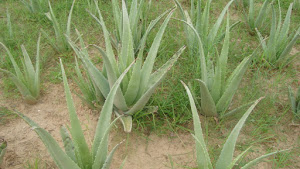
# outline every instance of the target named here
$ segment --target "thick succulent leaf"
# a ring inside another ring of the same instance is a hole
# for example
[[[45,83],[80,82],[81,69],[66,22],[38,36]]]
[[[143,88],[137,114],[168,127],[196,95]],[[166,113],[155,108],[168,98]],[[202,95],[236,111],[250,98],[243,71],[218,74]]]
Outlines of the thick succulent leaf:
[[[201,68],[201,80],[205,82],[206,84],[208,80],[208,75],[206,65],[206,61],[204,51],[203,45],[200,37],[197,31],[193,26],[192,24],[187,22],[183,20],[179,20],[189,26],[190,28],[195,34],[197,38],[198,44],[199,46],[198,47],[200,60]],[[189,18],[188,14],[187,17],[188,18]]]
[[[106,160],[102,168],[100,169],[109,169],[110,167],[113,156],[116,150],[120,145],[122,142],[118,144],[111,150],[111,151]]]
[[[277,64],[282,64],[286,63],[282,61],[287,60],[291,57],[287,57],[288,53],[289,54],[293,47],[296,43],[298,39],[299,37],[300,39],[300,26],[299,28],[292,40],[289,42],[283,51],[280,55],[277,61]],[[283,66],[285,66],[284,64]]]
[[[100,143],[95,157],[94,160],[92,168],[95,169],[97,169],[102,168],[102,167],[105,163],[105,161],[107,157],[108,145],[108,141],[110,129],[114,126],[116,122],[119,118],[116,118],[108,127],[104,133]]]
[[[80,169],[72,159],[60,148],[58,144],[50,134],[45,130],[41,128],[33,121],[21,113],[20,112],[16,112],[24,121],[32,127],[32,128],[38,135],[46,147],[51,156],[58,167],[58,168],[63,169],[71,168],[74,169]]]
[[[201,80],[197,79],[200,83],[201,100],[201,114],[205,115],[206,116],[213,116],[217,117],[218,116],[216,106],[214,101],[205,83]]]
[[[230,164],[232,161],[234,151],[236,142],[241,129],[243,126],[247,118],[255,107],[259,102],[262,98],[260,98],[249,108],[239,121],[230,134],[225,143],[222,150],[220,155],[218,159],[215,167],[216,169],[220,169],[227,168]]]
[[[118,34],[117,36],[119,36],[119,38],[122,37],[122,24],[121,20],[122,16],[121,14],[122,14],[120,9],[119,6],[119,1],[117,0],[112,0],[113,14],[114,21],[117,28]]]
[[[157,55],[157,54],[160,44],[162,38],[165,30],[170,19],[175,9],[173,9],[168,15],[167,17],[162,24],[152,44],[146,59],[142,68],[142,73],[143,75],[141,79],[141,87],[138,95],[140,96],[145,92],[147,85],[149,82],[150,76],[153,69],[154,62]]]
[[[279,34],[279,38],[277,39],[279,43],[281,43],[285,41],[288,35],[289,28],[290,24],[290,19],[293,5],[292,2],[289,7],[284,21],[282,25],[282,27]]]
[[[220,112],[226,110],[231,102],[234,95],[237,90],[240,83],[247,69],[251,62],[252,58],[252,56],[248,56],[250,57],[246,57],[238,66],[231,75],[227,81],[226,86],[224,90],[224,92],[220,99],[216,105],[217,111]]]
[[[194,137],[196,142],[196,148],[197,160],[198,168],[212,168],[212,165],[210,159],[205,142],[203,135],[202,129],[201,127],[201,123],[196,107],[193,97],[187,85],[181,81],[181,82],[183,85],[184,86],[189,98],[191,109],[193,117],[193,120],[195,135]]]
[[[265,17],[266,19],[267,12],[268,10],[267,9],[270,3],[270,0],[265,0],[259,12],[257,19],[255,21],[255,27],[259,28],[259,26],[260,28],[264,20]]]
[[[1,71],[9,75],[9,76],[13,82],[17,87],[20,92],[24,98],[31,95],[30,91],[28,89],[24,83],[16,76],[12,73],[6,70],[2,69],[0,69],[0,71]]]
[[[76,54],[82,61],[85,66],[86,70],[88,71],[91,78],[95,84],[99,89],[104,97],[108,97],[107,96],[110,90],[109,82],[108,81],[102,73],[94,65],[90,60],[88,56],[84,55],[78,48],[73,41],[72,41],[67,37],[69,43],[71,47],[72,47]]]
[[[284,150],[279,151],[266,154],[259,157],[251,161],[242,167],[240,168],[243,169],[247,169],[262,161],[263,159],[268,157],[272,155],[276,155],[275,154],[283,152],[288,151],[288,149]]]
[[[9,58],[13,65],[14,69],[16,73],[16,75],[18,78],[23,80],[24,78],[22,73],[14,58],[9,50],[4,44],[0,42],[0,44],[5,50],[6,51]]]
[[[28,85],[32,86],[35,80],[34,81],[35,77],[35,72],[34,67],[30,58],[24,46],[25,45],[21,45],[22,52],[24,57],[24,70],[26,77],[28,84]]]
[[[63,125],[60,129],[60,133],[64,146],[66,154],[76,163],[77,160],[76,159],[74,149],[74,145],[72,140],[67,130]]]
[[[112,87],[117,79],[117,77],[114,73],[112,65],[109,60],[109,59],[104,51],[104,50],[99,47],[95,45],[94,45],[100,52],[103,58],[104,63],[107,73],[107,75],[110,87]],[[114,100],[114,105],[119,109],[124,110],[128,110],[128,108],[123,94],[121,90],[121,88],[120,87],[117,91],[116,96]]]
[[[167,61],[163,66],[150,76],[151,78],[147,87],[147,91],[139,98],[136,99],[138,99],[134,105],[129,111],[125,112],[126,115],[131,115],[142,109],[146,104],[155,90],[156,88],[164,78],[169,69],[171,69],[171,68],[181,54],[185,48],[186,47],[182,47],[179,51],[174,54],[172,58]]]
[[[65,73],[63,65],[61,59],[60,61],[62,74],[64,84],[66,99],[67,101],[67,105],[69,112],[70,121],[71,127],[70,131],[72,136],[75,149],[78,153],[77,156],[84,166],[89,168],[90,167],[92,166],[91,154],[83,133],[80,122],[77,116],[76,111],[74,104],[69,87]]]
[[[71,22],[73,10],[74,5],[76,0],[73,0],[73,1],[69,14],[67,24],[66,34],[69,38],[71,35]]]
[[[242,159],[245,155],[250,149],[252,147],[248,147],[248,148],[236,157],[230,164],[227,168],[228,169],[233,169],[237,162]]]
[[[38,38],[37,45],[36,54],[35,69],[34,87],[36,92],[36,97],[39,97],[40,91],[40,45],[41,33],[40,33]]]
[[[217,36],[218,31],[220,27],[224,17],[229,7],[235,0],[231,0],[231,1],[227,3],[227,4],[223,9],[216,22],[213,27],[212,27],[210,32],[208,36],[208,44],[213,44],[216,36]]]
[[[94,160],[98,150],[98,148],[99,146],[101,141],[104,137],[105,132],[109,126],[113,109],[113,104],[114,98],[122,80],[131,67],[132,67],[133,63],[120,75],[120,76],[113,86],[112,87],[108,95],[104,104],[101,112],[99,118],[97,125],[92,148],[93,156],[93,158]]]
[[[118,67],[117,64],[113,50],[111,43],[111,38],[104,21],[102,15],[98,6],[98,3],[96,6],[99,17],[100,18],[98,18],[90,12],[89,12],[90,14],[97,22],[101,27],[103,32],[105,41],[106,53],[109,59],[110,59],[110,63],[111,63],[114,69],[116,75],[118,75],[121,73],[118,71]]]

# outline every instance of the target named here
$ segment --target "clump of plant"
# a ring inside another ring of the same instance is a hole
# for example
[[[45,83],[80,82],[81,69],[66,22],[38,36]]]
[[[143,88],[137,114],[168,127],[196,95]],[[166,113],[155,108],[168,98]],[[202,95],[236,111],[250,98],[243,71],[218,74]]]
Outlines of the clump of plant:
[[[91,14],[102,28],[104,35],[106,48],[105,50],[98,46],[94,45],[100,52],[104,62],[102,71],[100,70],[92,63],[88,54],[84,49],[85,47],[82,39],[79,33],[78,34],[81,43],[81,48],[79,47],[73,42],[70,39],[69,42],[76,54],[82,61],[84,67],[89,74],[98,91],[105,97],[106,99],[111,87],[124,69],[136,59],[133,68],[125,77],[121,84],[120,88],[117,92],[114,102],[115,109],[114,110],[117,115],[124,115],[121,119],[126,132],[130,132],[132,127],[132,115],[137,112],[143,109],[146,104],[157,87],[164,78],[166,74],[172,67],[184,49],[183,47],[168,61],[162,66],[154,72],[152,73],[155,61],[164,32],[171,17],[175,9],[168,10],[168,15],[162,24],[147,54],[145,61],[144,60],[144,50],[146,43],[147,36],[153,27],[165,14],[163,14],[150,23],[142,40],[140,49],[137,58],[135,59],[133,40],[133,37],[130,25],[130,21],[125,2],[122,0],[122,19],[123,31],[121,48],[116,51],[116,56],[113,49],[110,36],[102,17],[100,10],[98,9],[98,17],[92,14]]]
[[[228,108],[237,89],[246,71],[252,60],[252,56],[249,56],[243,59],[243,60],[236,68],[227,79],[227,75],[228,71],[227,64],[229,49],[229,41],[230,43],[229,32],[230,27],[229,24],[229,16],[227,13],[227,18],[226,31],[223,46],[220,55],[216,55],[215,60],[212,60],[210,55],[205,55],[203,48],[202,40],[198,32],[192,25],[188,16],[187,17],[188,22],[182,21],[192,29],[197,40],[198,49],[198,53],[200,64],[201,70],[195,70],[201,72],[201,78],[197,79],[200,85],[200,102],[197,101],[197,105],[201,111],[200,111],[202,115],[208,116],[223,117],[234,113],[241,109],[243,106],[235,109],[225,114],[225,112]],[[194,95],[195,99],[196,97],[195,93]]]
[[[58,22],[58,21],[53,11],[51,6],[50,1],[48,1],[49,7],[49,12],[45,14],[47,17],[52,23],[54,29],[55,35],[55,40],[52,39],[51,36],[42,29],[40,30],[47,39],[50,44],[57,52],[61,53],[69,50],[70,49],[66,36],[70,36],[71,32],[71,21],[73,9],[75,2],[75,0],[74,0],[71,7],[68,18],[66,28],[64,28],[64,24]]]
[[[46,2],[47,4],[46,0],[21,0],[22,3],[27,7],[30,12],[35,13],[44,13],[46,10]]]
[[[24,45],[20,45],[23,53],[24,58],[22,59],[21,60],[22,64],[22,68],[19,66],[9,50],[4,44],[0,42],[0,45],[5,49],[10,60],[13,66],[14,72],[8,71],[9,70],[0,69],[0,71],[8,75],[10,79],[11,79],[18,89],[19,91],[22,95],[26,103],[31,104],[35,104],[37,101],[40,95],[40,36],[41,38],[40,34],[37,43],[37,47],[35,63],[35,68],[30,58]]]
[[[189,19],[190,24],[194,27],[200,37],[202,41],[204,53],[206,57],[210,53],[214,53],[215,45],[221,41],[224,37],[225,32],[220,30],[225,15],[229,7],[235,0],[230,0],[220,14],[217,20],[213,26],[210,22],[210,8],[212,0],[208,0],[203,10],[201,4],[203,0],[196,0],[196,4],[194,0],[191,0],[191,9],[189,13],[183,9],[181,5],[178,0],[174,0],[179,7],[182,17],[182,19],[187,23]],[[189,27],[190,26],[185,25],[185,32],[187,40],[187,44],[189,51],[189,57],[193,57],[198,54],[199,48],[198,50],[197,38],[194,33]],[[238,22],[237,22],[230,27],[230,28],[234,27]]]
[[[7,142],[2,138],[0,138],[0,167],[3,161],[4,156],[6,152],[7,146]]]
[[[197,162],[198,168],[213,169],[213,168],[218,169],[225,169],[223,168],[230,169],[235,168],[239,161],[242,160],[251,147],[248,148],[240,154],[234,159],[233,158],[234,151],[237,139],[240,132],[247,118],[253,110],[258,103],[262,98],[255,101],[245,113],[231,132],[227,139],[215,164],[213,165],[211,162],[207,148],[206,142],[204,138],[201,126],[201,122],[199,118],[195,103],[192,95],[188,87],[183,83],[188,95],[191,107],[193,118],[194,130],[195,134],[192,134],[195,140],[196,144],[196,148]],[[240,167],[241,169],[245,169],[250,168],[261,161],[265,158],[280,152],[286,151],[285,149],[280,151],[274,152],[263,155],[251,161]]]
[[[288,91],[289,93],[289,97],[291,104],[291,108],[295,118],[298,119],[300,119],[300,85],[297,92],[297,93],[294,94],[292,89],[289,85]]]
[[[143,36],[146,34],[148,18],[151,5],[151,0],[132,0],[129,11],[128,12],[129,17],[130,29],[132,35],[134,51],[136,54],[139,49],[140,49]],[[124,27],[122,20],[123,13],[119,6],[119,1],[117,0],[112,0],[113,14],[116,30],[113,34],[113,38],[112,43],[117,50],[121,47],[123,39],[123,30],[124,32],[123,25]]]
[[[297,29],[295,33],[289,34],[289,31],[291,15],[293,4],[290,4],[286,15],[283,24],[282,21],[280,2],[278,0],[279,10],[279,19],[277,20],[276,12],[274,7],[272,4],[272,21],[270,33],[269,37],[266,39],[263,38],[261,34],[257,29],[256,31],[257,33],[263,49],[263,54],[262,52],[261,58],[258,58],[258,61],[263,61],[267,67],[268,66],[278,68],[282,68],[288,65],[297,55],[297,54],[293,56],[289,56],[289,54],[292,49],[292,48],[297,41],[300,36],[300,27]]]
[[[116,120],[110,123],[113,109],[113,101],[122,80],[124,78],[130,67],[125,70],[115,82],[107,96],[107,98],[103,106],[102,110],[100,114],[95,133],[93,144],[91,150],[89,147],[84,136],[84,134],[77,115],[65,73],[64,68],[60,60],[65,91],[66,99],[68,107],[70,120],[70,127],[68,128],[70,131],[70,135],[66,128],[62,127],[60,131],[64,146],[65,151],[62,150],[58,144],[50,134],[36,123],[18,111],[17,113],[25,122],[29,124],[32,128],[38,135],[45,145],[58,168],[63,169],[87,169],[91,168],[100,169],[105,169],[109,168],[113,155],[115,151],[119,144],[114,147],[108,155],[108,144],[109,132]]]
[[[265,0],[263,4],[260,8],[259,12],[257,16],[256,15],[255,13],[257,13],[255,10],[254,0],[249,0],[249,4],[248,15],[246,11],[244,11],[244,13],[245,19],[248,26],[250,35],[255,35],[255,29],[261,29],[266,18],[269,10],[268,10],[270,5],[273,0]]]

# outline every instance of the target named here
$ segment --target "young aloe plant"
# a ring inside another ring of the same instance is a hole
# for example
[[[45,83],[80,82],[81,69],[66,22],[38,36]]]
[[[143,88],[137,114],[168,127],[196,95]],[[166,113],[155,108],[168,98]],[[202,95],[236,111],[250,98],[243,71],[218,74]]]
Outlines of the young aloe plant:
[[[37,46],[36,58],[35,63],[36,61],[35,67],[34,67],[30,58],[23,44],[21,46],[24,58],[22,59],[21,60],[23,66],[23,70],[19,67],[17,63],[7,47],[2,43],[0,41],[0,45],[5,49],[10,60],[13,66],[15,73],[8,71],[9,70],[0,69],[1,72],[3,72],[8,75],[13,82],[17,87],[19,91],[22,95],[26,103],[31,104],[35,104],[37,101],[39,97],[40,93],[40,38],[41,36],[39,35]]]
[[[187,15],[187,22],[183,21],[186,25],[188,25],[193,32],[197,40],[198,46],[198,50],[201,69],[201,79],[199,79],[201,96],[200,104],[198,104],[199,108],[202,114],[208,116],[217,116],[221,115],[221,117],[229,115],[237,111],[246,105],[233,110],[225,114],[224,113],[228,108],[237,89],[246,71],[252,60],[252,56],[249,56],[243,59],[243,60],[232,73],[227,79],[227,64],[229,48],[229,40],[230,42],[229,33],[230,28],[229,23],[229,15],[227,15],[226,33],[225,34],[224,43],[221,51],[220,56],[216,57],[216,61],[214,62],[211,60],[209,55],[204,55],[203,44],[201,38],[197,31],[193,26],[190,21],[189,17]]]
[[[90,150],[85,138],[83,131],[81,127],[80,122],[77,116],[75,108],[65,73],[64,68],[60,60],[61,66],[66,98],[69,112],[70,122],[70,136],[65,127],[61,127],[61,134],[64,145],[65,153],[51,135],[45,130],[39,127],[39,125],[18,111],[17,113],[24,121],[30,125],[35,132],[36,132],[47,148],[51,156],[54,160],[59,169],[108,169],[109,167],[114,153],[119,144],[114,147],[108,155],[108,144],[109,132],[111,128],[117,119],[110,123],[113,109],[113,101],[122,80],[132,65],[129,66],[120,76],[115,82],[107,96],[107,98],[101,111],[97,125],[93,143],[91,150]]]
[[[128,11],[130,27],[133,41],[134,52],[137,53],[137,52],[141,46],[142,38],[145,34],[147,29],[147,22],[151,4],[151,0],[132,0],[129,12]],[[119,7],[119,1],[117,0],[112,0],[113,14],[116,30],[113,37],[113,44],[116,49],[120,48],[122,44],[122,40],[124,31],[123,26],[124,26],[122,20],[123,12]]]
[[[298,29],[294,34],[289,34],[290,19],[292,10],[293,4],[290,4],[285,18],[283,24],[282,22],[280,2],[278,0],[279,8],[279,19],[277,24],[277,19],[275,10],[273,4],[272,7],[272,21],[270,34],[267,40],[264,39],[261,34],[257,29],[256,31],[257,33],[263,49],[263,53],[259,61],[265,61],[268,67],[269,66],[273,67],[280,68],[287,66],[297,55],[296,53],[294,56],[288,56],[290,52],[300,36],[300,26]]]
[[[35,13],[44,13],[46,10],[46,0],[21,0],[23,4],[27,7],[30,12]]]
[[[220,31],[220,28],[224,17],[229,7],[235,0],[231,0],[230,3],[229,1],[222,11],[214,25],[210,24],[209,22],[210,8],[212,0],[208,0],[205,6],[203,11],[202,12],[201,4],[202,0],[196,0],[197,1],[197,3],[193,2],[196,1],[194,0],[191,0],[191,9],[189,15],[187,11],[186,10],[185,12],[178,0],[174,0],[179,7],[183,20],[187,22],[189,18],[191,24],[195,29],[199,35],[201,39],[203,44],[203,48],[205,56],[207,57],[208,53],[213,53],[214,48],[215,50],[215,45],[221,41],[224,37],[225,33]],[[186,24],[185,28],[185,32],[187,39],[187,45],[189,49],[189,53],[190,57],[193,57],[198,54],[199,49],[198,48],[197,41],[197,37],[194,36],[193,30],[191,30]],[[230,28],[233,28],[238,22],[234,23]]]
[[[153,27],[165,14],[163,14],[153,21],[151,22],[144,35],[141,43],[141,47],[138,53],[138,57],[135,59],[133,43],[133,37],[131,32],[129,16],[127,12],[125,1],[122,1],[122,20],[123,24],[122,45],[120,49],[116,51],[116,56],[114,53],[109,34],[102,17],[100,10],[98,9],[99,18],[91,14],[101,26],[104,34],[106,49],[93,45],[98,49],[102,56],[104,62],[102,71],[99,70],[90,60],[88,53],[84,49],[86,48],[79,33],[78,34],[81,43],[81,49],[73,42],[69,38],[69,42],[76,54],[82,61],[85,68],[97,88],[106,99],[111,87],[119,76],[130,63],[136,60],[132,70],[127,74],[121,84],[120,88],[117,92],[116,97],[114,101],[115,111],[118,115],[125,115],[121,119],[123,123],[125,132],[130,132],[132,127],[132,115],[137,112],[143,109],[146,104],[157,87],[174,64],[183,51],[185,47],[183,47],[168,61],[160,68],[152,74],[154,64],[163,34],[172,15],[175,9],[175,8],[168,11],[168,15],[162,24],[155,38],[144,62],[144,56],[143,52],[145,47],[147,36]]]
[[[263,22],[264,22],[267,16],[269,7],[273,0],[265,0],[259,11],[259,12],[256,18],[254,17],[256,16],[255,13],[256,13],[255,9],[254,0],[249,0],[249,5],[248,14],[244,10],[244,14],[246,21],[246,22],[248,25],[249,30],[251,35],[255,35],[255,28],[259,29],[263,26]]]
[[[57,18],[56,18],[51,6],[50,1],[48,1],[49,7],[49,12],[45,14],[50,21],[52,22],[55,34],[55,38],[54,42],[53,39],[48,35],[50,34],[46,33],[42,28],[41,31],[45,37],[46,37],[50,44],[57,52],[61,53],[69,50],[70,48],[67,40],[65,36],[65,35],[70,37],[71,29],[71,21],[73,9],[74,5],[76,0],[74,0],[71,7],[69,14],[65,32],[63,26],[65,25],[63,24],[58,22]]]
[[[289,92],[289,97],[291,104],[292,111],[294,115],[295,118],[300,119],[300,85],[296,94],[293,94],[292,88],[289,86],[288,90]]]
[[[188,87],[182,82],[187,92],[189,99],[191,107],[193,118],[194,128],[195,134],[193,134],[194,139],[195,137],[196,146],[197,162],[198,168],[205,169],[230,169],[234,168],[238,161],[240,161],[250,149],[251,147],[248,148],[240,154],[233,160],[233,156],[236,143],[239,133],[245,122],[247,118],[253,110],[254,108],[262,98],[261,98],[254,102],[239,121],[230,134],[227,139],[223,147],[220,155],[215,165],[212,164],[209,155],[207,148],[206,142],[204,138],[201,126],[201,122],[199,118],[195,103],[192,95]],[[249,162],[240,168],[245,169],[250,168],[265,158],[280,152],[287,151],[282,149],[281,151],[273,152],[259,157]]]
[[[3,139],[1,137],[0,142],[0,168],[3,161],[4,156],[6,152],[7,146],[7,142]]]

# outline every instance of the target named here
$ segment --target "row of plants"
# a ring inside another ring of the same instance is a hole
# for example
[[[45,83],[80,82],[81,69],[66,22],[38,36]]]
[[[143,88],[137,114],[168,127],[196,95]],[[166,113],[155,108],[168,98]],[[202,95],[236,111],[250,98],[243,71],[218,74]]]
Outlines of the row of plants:
[[[76,30],[75,38],[71,33],[71,22],[74,0],[69,13],[66,32],[57,20],[48,0],[49,11],[46,15],[53,25],[55,34],[55,41],[44,30],[40,31],[48,40],[52,47],[58,52],[62,52],[72,49],[76,55],[75,60],[76,65],[75,70],[77,77],[76,81],[82,93],[81,98],[92,108],[102,108],[97,125],[93,144],[91,150],[86,142],[75,109],[61,60],[61,67],[66,96],[70,117],[71,126],[69,130],[70,136],[65,126],[61,130],[62,139],[64,143],[65,151],[61,149],[51,135],[23,114],[18,112],[19,116],[25,120],[34,130],[45,144],[55,162],[59,168],[109,168],[112,156],[118,145],[108,153],[108,141],[109,129],[117,120],[121,120],[125,132],[132,132],[132,116],[144,108],[151,96],[186,48],[182,46],[168,61],[155,71],[153,71],[158,52],[164,33],[171,18],[178,7],[182,17],[177,21],[183,22],[189,51],[189,58],[196,61],[196,72],[201,75],[198,80],[200,88],[200,95],[196,94],[195,86],[191,85],[187,86],[183,83],[189,97],[193,116],[195,135],[198,168],[233,168],[250,148],[244,151],[233,160],[233,154],[238,135],[247,118],[259,101],[252,101],[228,112],[227,111],[232,100],[244,75],[252,61],[276,68],[283,68],[289,64],[293,58],[288,55],[300,35],[300,27],[293,36],[289,35],[289,27],[292,8],[292,3],[290,6],[283,24],[281,22],[281,14],[280,1],[278,1],[280,15],[278,24],[274,5],[267,0],[264,3],[254,26],[263,48],[263,54],[256,51],[251,55],[245,58],[228,77],[228,59],[230,43],[230,31],[238,22],[230,25],[229,7],[236,1],[232,0],[224,7],[214,26],[209,24],[209,19],[211,0],[207,1],[203,12],[201,6],[201,0],[195,2],[191,0],[191,13],[185,11],[179,1],[175,0],[176,6],[166,11],[148,24],[147,18],[151,3],[143,0],[132,0],[130,6],[123,0],[120,9],[118,0],[112,0],[115,31],[110,32],[106,25],[97,1],[88,1],[91,7],[88,12],[95,20],[103,32],[105,44],[105,49],[96,45],[86,45],[80,32]],[[234,114],[246,106],[250,106],[229,136],[215,165],[211,163],[202,132],[201,125],[197,110],[203,115],[221,118]],[[34,66],[24,46],[21,47],[24,57],[22,61],[23,71],[18,65],[8,48],[2,42],[1,45],[5,49],[14,69],[14,73],[0,68],[0,70],[9,76],[18,88],[27,103],[33,104],[38,101],[40,90],[40,35],[37,44],[37,52]],[[262,21],[269,3],[272,8],[272,20],[271,29],[267,45],[260,32],[256,28]],[[102,56],[103,66],[101,71],[93,62],[88,52],[89,47],[95,47]],[[149,34],[160,21],[162,22],[149,48],[146,44]],[[33,11],[45,12],[41,1],[35,4],[32,0],[27,6]],[[264,158],[282,151],[278,151],[258,157],[241,168],[249,168]],[[253,27],[253,1],[249,0],[249,24]],[[299,99],[295,99],[291,93],[291,100],[294,104],[293,109],[297,113],[294,108],[298,106]],[[225,31],[221,31],[224,18],[226,18]],[[112,111],[118,117],[111,123]],[[222,43],[221,52],[216,46]]]

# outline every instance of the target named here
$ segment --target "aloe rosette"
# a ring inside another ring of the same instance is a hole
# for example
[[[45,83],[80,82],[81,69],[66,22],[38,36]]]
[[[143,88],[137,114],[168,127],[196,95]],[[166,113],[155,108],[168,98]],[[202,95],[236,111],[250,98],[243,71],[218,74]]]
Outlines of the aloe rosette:
[[[101,54],[104,63],[102,71],[100,70],[91,62],[90,58],[80,34],[77,32],[80,42],[81,47],[77,46],[69,37],[69,43],[77,55],[81,60],[85,68],[96,87],[96,91],[106,99],[107,95],[115,81],[120,74],[131,62],[135,61],[132,69],[125,77],[121,84],[120,88],[117,92],[114,102],[115,109],[114,110],[117,115],[122,115],[121,120],[124,126],[125,132],[130,132],[132,128],[132,115],[137,112],[143,109],[146,104],[157,87],[177,60],[178,58],[185,48],[183,47],[168,61],[156,71],[152,73],[156,56],[165,30],[170,19],[175,9],[174,8],[167,11],[151,22],[142,39],[141,46],[136,59],[134,52],[133,37],[131,31],[130,21],[125,2],[122,0],[122,21],[123,29],[121,47],[115,56],[112,45],[110,35],[107,29],[99,9],[98,9],[98,17],[92,14],[92,16],[102,28],[104,35],[106,49],[105,50],[98,46],[93,45]],[[161,26],[147,54],[145,61],[144,60],[144,52],[147,36],[155,24],[166,14],[168,14]]]
[[[38,135],[47,148],[47,149],[57,166],[61,169],[108,169],[112,160],[112,159],[117,147],[121,144],[117,144],[108,154],[108,144],[109,132],[112,126],[113,126],[117,119],[110,123],[112,115],[113,109],[113,101],[116,95],[118,89],[122,80],[125,76],[128,71],[132,66],[132,64],[123,72],[115,82],[107,96],[107,98],[104,104],[97,123],[93,144],[90,150],[86,141],[80,122],[78,118],[69,87],[67,82],[67,78],[65,74],[64,68],[60,60],[61,66],[63,79],[68,110],[69,110],[70,124],[69,131],[70,129],[70,135],[66,128],[62,127],[60,131],[65,151],[61,148],[55,140],[47,131],[42,128],[36,123],[22,113],[18,112],[17,113],[24,121],[32,127],[33,131],[35,131]]]
[[[256,59],[259,61],[264,61],[265,65],[277,68],[282,68],[288,65],[298,54],[296,54],[293,56],[289,56],[289,54],[295,44],[300,37],[300,26],[294,33],[290,34],[289,34],[291,15],[293,6],[292,2],[290,5],[288,9],[287,13],[283,22],[282,21],[280,2],[281,1],[278,1],[279,9],[279,16],[277,21],[277,19],[276,12],[273,4],[272,7],[272,20],[270,34],[266,41],[263,37],[260,32],[256,29],[257,34],[262,46],[263,52],[260,58]]]
[[[236,112],[250,103],[239,107],[229,112],[225,113],[228,108],[239,85],[247,69],[250,64],[252,59],[252,55],[245,58],[243,60],[236,68],[227,79],[227,75],[228,71],[227,64],[229,49],[229,28],[230,30],[229,21],[229,14],[227,14],[227,18],[226,31],[224,39],[224,43],[220,55],[217,57],[215,63],[211,60],[209,55],[205,55],[203,48],[202,40],[196,29],[194,28],[188,15],[187,16],[187,22],[182,20],[193,31],[195,36],[197,40],[198,45],[197,49],[198,49],[200,64],[201,69],[197,71],[201,71],[201,77],[202,78],[198,79],[200,86],[200,102],[197,101],[200,110],[203,115],[219,117],[221,114],[221,117],[227,116]],[[194,95],[195,99],[196,97],[195,93]]]
[[[259,102],[262,98],[255,101],[248,109],[233,129],[229,135],[225,143],[224,144],[220,154],[215,164],[212,164],[207,147],[206,142],[204,138],[202,130],[201,123],[193,96],[187,85],[182,82],[185,88],[189,98],[193,119],[194,128],[195,134],[192,134],[195,140],[196,144],[196,148],[197,162],[198,168],[203,169],[233,169],[238,163],[244,157],[251,147],[247,148],[246,150],[241,153],[234,159],[233,158],[236,142],[240,132],[248,117],[255,107]],[[287,151],[287,150],[282,150],[266,154],[259,157],[247,163],[239,168],[244,169],[252,168],[256,164],[260,162],[264,159],[272,155],[282,152]]]
[[[9,50],[4,44],[0,42],[0,44],[5,50],[13,66],[15,72],[11,72],[0,68],[0,71],[8,75],[9,77],[16,86],[23,97],[26,103],[31,104],[36,104],[40,95],[40,36],[41,38],[40,34],[37,43],[37,49],[36,53],[35,66],[33,64],[30,58],[24,45],[21,45],[21,47],[24,58],[21,58],[22,66],[24,67],[20,67]]]
[[[289,85],[288,90],[288,92],[291,105],[291,108],[295,118],[300,119],[300,85],[297,91],[298,92],[294,94],[292,89]]]

